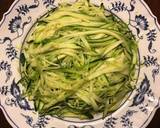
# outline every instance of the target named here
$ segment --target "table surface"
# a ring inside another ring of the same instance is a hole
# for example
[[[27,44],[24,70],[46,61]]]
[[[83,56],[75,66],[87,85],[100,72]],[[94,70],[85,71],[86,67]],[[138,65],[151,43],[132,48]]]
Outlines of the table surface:
[[[154,15],[156,15],[158,19],[158,20],[160,24],[160,9],[159,11],[160,0],[144,0],[149,6],[151,9]],[[3,13],[7,11],[12,3],[13,3],[14,0],[0,0],[0,20],[2,17]],[[160,126],[160,120],[159,122],[160,116],[160,109],[158,109],[153,119],[150,123],[147,128],[156,128]],[[0,128],[12,128],[6,120],[1,110],[0,111]]]

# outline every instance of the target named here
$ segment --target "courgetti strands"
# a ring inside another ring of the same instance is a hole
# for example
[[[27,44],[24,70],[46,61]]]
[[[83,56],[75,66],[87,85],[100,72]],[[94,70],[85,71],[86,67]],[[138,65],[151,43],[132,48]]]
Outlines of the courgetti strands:
[[[138,53],[137,44],[131,32],[126,24],[112,14],[106,11],[102,6],[98,7],[90,3],[86,0],[81,0],[71,5],[63,3],[54,11],[50,12],[39,20],[25,42],[23,49],[25,60],[21,65],[21,72],[22,78],[20,82],[24,87],[23,96],[29,98],[29,100],[34,101],[35,110],[39,112],[39,114],[44,115],[58,116],[62,118],[66,117],[70,117],[82,119],[90,119],[94,118],[94,115],[98,113],[103,113],[103,117],[105,117],[119,108],[122,102],[130,92],[134,89],[136,78],[137,54]]]

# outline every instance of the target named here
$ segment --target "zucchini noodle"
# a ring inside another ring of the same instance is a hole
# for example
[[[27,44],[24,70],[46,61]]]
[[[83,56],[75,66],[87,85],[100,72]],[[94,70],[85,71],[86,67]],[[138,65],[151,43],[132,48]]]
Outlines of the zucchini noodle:
[[[93,119],[95,114],[102,113],[104,117],[118,109],[128,94],[135,88],[136,74],[136,68],[138,61],[138,52],[137,44],[134,37],[126,24],[115,16],[104,9],[103,5],[98,7],[90,3],[86,0],[81,0],[71,5],[63,3],[54,12],[50,12],[39,20],[36,24],[26,40],[22,50],[25,60],[23,64],[21,62],[21,72],[22,78],[20,82],[23,86],[25,88],[23,94],[25,97],[34,102],[35,110],[39,112],[42,115],[48,115],[62,117],[60,118],[69,117],[83,119]]]

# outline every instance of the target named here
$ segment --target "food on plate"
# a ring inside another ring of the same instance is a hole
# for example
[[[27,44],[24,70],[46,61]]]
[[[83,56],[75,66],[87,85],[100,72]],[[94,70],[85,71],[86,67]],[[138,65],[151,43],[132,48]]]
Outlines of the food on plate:
[[[102,113],[104,118],[109,114],[117,110],[129,94],[135,87],[136,77],[136,68],[138,64],[138,52],[137,43],[133,35],[129,29],[128,25],[111,13],[105,10],[103,6],[96,6],[90,3],[86,0],[81,0],[73,4],[62,3],[59,7],[43,16],[35,25],[25,41],[22,52],[25,59],[23,63],[21,63],[21,74],[22,78],[20,82],[24,88],[23,92],[23,96],[28,97],[29,100],[34,102],[35,109],[39,114],[46,115],[57,116],[61,118],[68,117],[83,119],[93,119],[95,114]]]

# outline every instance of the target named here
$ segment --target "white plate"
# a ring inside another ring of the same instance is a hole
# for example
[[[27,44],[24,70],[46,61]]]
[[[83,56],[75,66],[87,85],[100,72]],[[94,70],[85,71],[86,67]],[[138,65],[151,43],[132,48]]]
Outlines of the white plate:
[[[20,96],[22,90],[17,86],[17,82],[20,78],[20,75],[18,71],[20,56],[23,57],[20,54],[20,48],[27,34],[33,25],[37,20],[39,18],[46,13],[51,9],[57,7],[60,0],[16,0],[7,13],[5,13],[2,20],[0,24],[0,44],[1,48],[0,55],[0,77],[1,75],[0,84],[0,105],[7,119],[11,125],[15,128],[123,128],[142,128],[146,127],[151,120],[155,112],[159,106],[160,93],[159,92],[160,88],[159,84],[160,80],[160,47],[159,43],[160,39],[160,28],[157,22],[157,20],[143,0],[90,0],[90,2],[99,6],[102,2],[106,9],[110,11],[116,15],[128,24],[133,33],[136,37],[138,42],[140,61],[144,66],[140,67],[139,72],[139,78],[136,86],[137,88],[132,93],[128,100],[122,106],[122,107],[112,114],[104,119],[100,119],[95,121],[81,122],[66,121],[53,117],[47,116],[43,117],[39,117],[37,113],[32,109],[33,107],[32,103],[30,103],[25,99]],[[70,2],[74,4],[74,0],[66,0]]]

